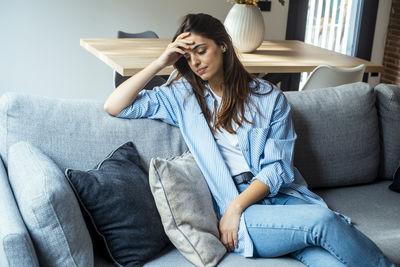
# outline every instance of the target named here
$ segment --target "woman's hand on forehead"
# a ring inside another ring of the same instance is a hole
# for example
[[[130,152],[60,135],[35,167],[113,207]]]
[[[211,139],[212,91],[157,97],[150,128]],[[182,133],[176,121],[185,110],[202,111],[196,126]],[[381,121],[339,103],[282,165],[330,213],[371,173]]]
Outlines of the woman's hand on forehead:
[[[195,44],[195,41],[190,38],[191,39],[186,39],[191,36],[191,33],[189,32],[185,32],[183,33],[182,33],[177,37],[175,41],[176,43],[180,44],[180,46],[185,52],[190,51],[192,50]]]
[[[191,32],[186,32],[181,34],[171,43],[170,43],[162,54],[157,60],[157,64],[162,68],[166,67],[167,66],[172,65],[182,56],[187,53],[187,50],[191,50],[191,46],[192,46],[194,42],[193,40],[185,39],[186,37],[190,36]]]
[[[185,32],[181,34],[175,39],[178,40],[185,40],[189,46],[189,48],[184,47],[183,50],[186,52],[188,52],[194,49],[195,49],[195,45],[196,45],[195,41],[191,38],[191,33],[189,32]],[[190,39],[187,39],[188,38]]]

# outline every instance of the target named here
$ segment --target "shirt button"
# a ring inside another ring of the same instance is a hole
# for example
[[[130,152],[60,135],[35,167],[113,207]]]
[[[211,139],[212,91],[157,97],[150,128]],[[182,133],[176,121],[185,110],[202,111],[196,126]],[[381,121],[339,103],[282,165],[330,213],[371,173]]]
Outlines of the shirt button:
[[[244,151],[248,151],[248,150],[247,146],[244,150]]]

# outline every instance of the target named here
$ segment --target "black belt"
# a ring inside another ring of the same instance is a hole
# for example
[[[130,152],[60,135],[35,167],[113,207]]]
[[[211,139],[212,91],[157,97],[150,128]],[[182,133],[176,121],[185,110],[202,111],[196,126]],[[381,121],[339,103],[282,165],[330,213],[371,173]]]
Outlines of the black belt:
[[[252,173],[250,172],[245,172],[234,176],[232,176],[234,183],[237,185],[248,182],[249,181],[254,177]]]

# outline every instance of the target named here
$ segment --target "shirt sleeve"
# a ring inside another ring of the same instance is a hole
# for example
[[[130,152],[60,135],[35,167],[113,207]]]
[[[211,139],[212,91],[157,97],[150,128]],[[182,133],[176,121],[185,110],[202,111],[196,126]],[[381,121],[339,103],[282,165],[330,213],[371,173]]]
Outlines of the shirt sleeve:
[[[121,112],[117,117],[122,118],[132,119],[145,118],[158,119],[169,124],[176,126],[178,125],[176,113],[177,113],[177,105],[176,100],[172,91],[173,89],[165,85],[164,86],[158,87],[153,88],[153,90],[142,90],[137,96],[134,102],[123,110]]]
[[[290,112],[290,106],[283,93],[280,92],[275,102],[275,106],[273,110],[272,116],[267,134],[262,138],[266,138],[265,145],[263,150],[262,157],[259,161],[259,168],[260,172],[253,178],[260,180],[270,188],[270,194],[267,196],[275,196],[283,185],[291,184],[294,180],[293,154],[296,137]]]

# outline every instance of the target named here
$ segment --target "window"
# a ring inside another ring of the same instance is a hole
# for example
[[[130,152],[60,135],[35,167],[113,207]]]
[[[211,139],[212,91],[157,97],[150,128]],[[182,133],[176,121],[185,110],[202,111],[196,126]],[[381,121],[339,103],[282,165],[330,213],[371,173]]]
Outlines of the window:
[[[309,0],[304,41],[310,44],[352,56],[355,56],[357,52],[359,32],[361,23],[361,15],[363,7],[363,0]],[[307,78],[308,74],[304,73],[301,75],[300,86],[301,87]]]
[[[305,42],[314,45],[348,55],[355,56],[360,25],[361,15],[363,0],[309,0],[305,37]]]

